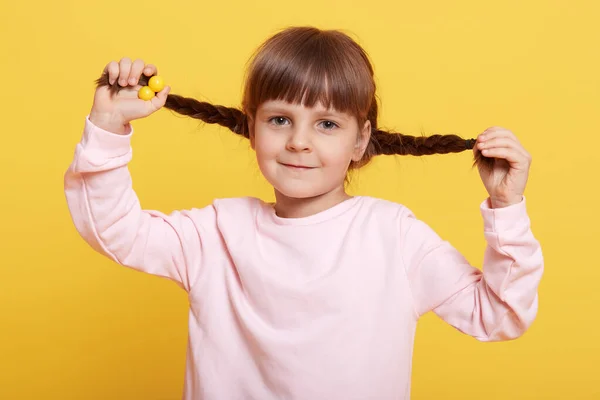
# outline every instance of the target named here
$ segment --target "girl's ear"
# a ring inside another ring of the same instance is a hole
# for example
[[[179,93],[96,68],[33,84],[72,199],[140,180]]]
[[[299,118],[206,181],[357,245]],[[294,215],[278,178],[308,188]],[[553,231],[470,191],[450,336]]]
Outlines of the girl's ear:
[[[367,120],[360,131],[358,136],[357,141],[353,155],[352,160],[356,162],[361,160],[365,152],[370,140],[371,136],[371,121]]]
[[[254,125],[254,120],[251,118],[253,117],[247,117],[247,122],[249,138],[251,146],[252,149],[255,150],[255,144]]]

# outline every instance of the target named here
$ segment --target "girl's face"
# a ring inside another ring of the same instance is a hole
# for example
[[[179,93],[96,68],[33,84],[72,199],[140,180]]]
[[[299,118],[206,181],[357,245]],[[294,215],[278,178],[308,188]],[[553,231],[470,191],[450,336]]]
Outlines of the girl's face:
[[[368,120],[360,130],[354,116],[325,108],[318,102],[312,109],[302,105],[273,100],[263,103],[258,107],[254,120],[250,121],[251,144],[256,153],[259,167],[264,176],[274,188],[277,195],[297,199],[303,199],[335,193],[343,192],[344,182],[350,162],[360,160],[369,141],[371,128]]]

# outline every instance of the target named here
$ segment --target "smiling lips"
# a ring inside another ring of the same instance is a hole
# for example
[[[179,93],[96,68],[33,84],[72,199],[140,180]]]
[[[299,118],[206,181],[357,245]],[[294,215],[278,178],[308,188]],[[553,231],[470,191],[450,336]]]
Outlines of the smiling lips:
[[[316,168],[314,167],[310,167],[308,166],[291,164],[281,163],[281,165],[291,169],[300,171],[303,170],[308,170]]]

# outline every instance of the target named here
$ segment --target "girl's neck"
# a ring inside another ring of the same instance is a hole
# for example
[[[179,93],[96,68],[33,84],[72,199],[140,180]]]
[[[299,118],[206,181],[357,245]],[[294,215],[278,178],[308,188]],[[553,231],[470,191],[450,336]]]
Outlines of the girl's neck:
[[[343,185],[341,187],[332,191],[314,197],[304,198],[298,198],[288,197],[275,190],[276,202],[274,206],[276,215],[282,218],[304,218],[324,211],[352,197],[345,192]]]

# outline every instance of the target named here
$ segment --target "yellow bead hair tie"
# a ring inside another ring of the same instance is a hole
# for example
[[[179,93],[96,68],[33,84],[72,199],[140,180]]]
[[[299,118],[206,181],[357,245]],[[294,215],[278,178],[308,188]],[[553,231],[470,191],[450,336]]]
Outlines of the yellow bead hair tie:
[[[165,86],[163,78],[159,76],[155,75],[150,78],[147,86],[143,86],[138,93],[138,97],[143,100],[151,100],[155,95],[155,93],[160,92]]]

